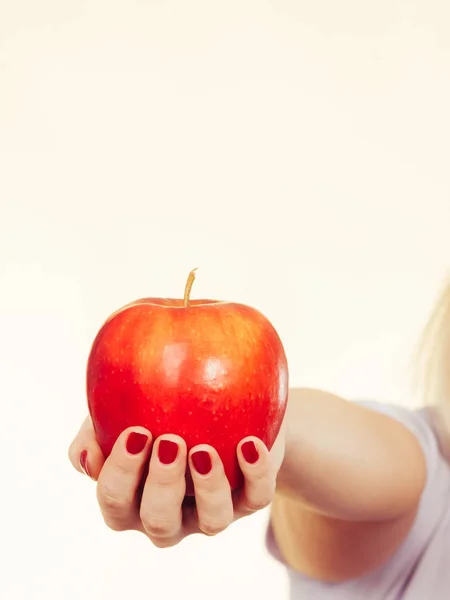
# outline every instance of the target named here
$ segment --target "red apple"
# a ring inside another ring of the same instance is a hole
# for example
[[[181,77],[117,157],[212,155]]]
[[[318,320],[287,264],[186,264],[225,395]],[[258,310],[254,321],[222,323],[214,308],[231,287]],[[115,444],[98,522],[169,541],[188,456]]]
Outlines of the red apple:
[[[112,314],[101,328],[94,341],[87,365],[87,391],[89,408],[98,440],[104,454],[108,456],[119,434],[128,426],[143,426],[151,432],[154,438],[167,433],[178,434],[186,441],[188,449],[200,443],[211,444],[219,453],[232,489],[238,488],[242,482],[242,475],[237,462],[236,447],[243,438],[250,435],[259,437],[270,450],[279,432],[287,404],[288,386],[287,361],[281,340],[271,323],[258,310],[242,304],[209,300],[190,300],[190,292],[195,275],[192,271],[187,282],[184,299],[148,298],[135,301]],[[187,494],[193,494],[189,484]]]

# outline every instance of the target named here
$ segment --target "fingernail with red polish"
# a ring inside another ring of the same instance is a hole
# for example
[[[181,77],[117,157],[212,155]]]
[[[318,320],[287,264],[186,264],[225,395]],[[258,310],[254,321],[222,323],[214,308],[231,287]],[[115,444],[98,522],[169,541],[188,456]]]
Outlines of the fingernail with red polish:
[[[87,450],[83,450],[80,455],[80,465],[83,471],[87,476],[91,477],[91,473],[90,473],[87,460],[88,456]]]
[[[137,432],[131,432],[128,437],[126,444],[126,448],[127,452],[133,455],[136,455],[143,451],[145,447],[148,440],[148,436],[144,434]]]
[[[173,463],[176,459],[178,454],[178,444],[170,440],[164,440],[160,440],[158,448],[158,455],[159,461],[163,464],[169,464]]]
[[[242,453],[244,458],[248,463],[253,464],[257,462],[259,458],[259,454],[257,450],[256,446],[254,442],[250,440],[244,443],[241,448]]]
[[[210,455],[207,451],[198,451],[193,453],[191,457],[192,463],[196,471],[201,475],[207,475],[211,471],[212,467],[212,463]]]

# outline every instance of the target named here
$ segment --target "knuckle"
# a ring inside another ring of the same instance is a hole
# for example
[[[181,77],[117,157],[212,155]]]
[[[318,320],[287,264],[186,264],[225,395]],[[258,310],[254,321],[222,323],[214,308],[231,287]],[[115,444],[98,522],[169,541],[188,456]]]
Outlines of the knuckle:
[[[272,501],[272,497],[264,497],[260,498],[248,498],[245,504],[245,508],[246,512],[250,513],[254,513],[262,510],[266,508],[270,505]]]
[[[165,493],[169,489],[173,489],[177,482],[178,478],[174,477],[174,473],[162,473],[158,470],[151,472],[150,474],[153,492],[155,495],[158,494]]]
[[[140,467],[140,464],[137,464],[137,461],[135,462],[124,460],[117,459],[117,456],[112,455],[110,456],[111,462],[111,467],[113,468],[115,475],[121,478],[124,477],[129,477],[135,473]]]
[[[119,519],[115,519],[109,518],[106,514],[106,517],[104,514],[104,521],[108,528],[115,532],[121,532],[129,530],[130,528],[126,522]]]
[[[223,532],[229,526],[229,522],[213,520],[204,520],[199,523],[199,527],[204,534],[210,536],[215,536]]]
[[[174,529],[173,524],[169,521],[144,513],[145,514],[141,514],[141,521],[145,531],[148,536],[156,546],[155,542],[160,543],[165,542],[171,535]]]
[[[270,505],[272,500],[271,498],[266,498],[268,499],[263,499],[255,501],[249,503],[249,508],[254,512],[256,512],[262,510],[266,508]]]
[[[98,501],[102,510],[103,511],[109,514],[117,515],[126,511],[129,509],[129,505],[127,501],[119,497],[106,486],[99,486],[97,490],[97,495]]]
[[[147,519],[143,521],[143,525],[149,537],[153,540],[161,540],[169,536],[169,531],[166,523],[160,522],[154,519]]]
[[[268,507],[273,500],[276,489],[276,478],[272,477],[262,477],[253,481],[248,488],[246,493],[244,494],[243,503],[244,509],[246,513],[254,513],[262,510]]]

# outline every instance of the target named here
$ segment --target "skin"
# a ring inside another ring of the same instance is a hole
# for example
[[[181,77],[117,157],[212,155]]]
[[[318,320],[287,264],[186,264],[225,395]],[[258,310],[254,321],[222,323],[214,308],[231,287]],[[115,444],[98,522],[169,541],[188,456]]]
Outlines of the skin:
[[[283,465],[278,475],[277,491],[272,507],[272,527],[282,555],[292,568],[313,578],[330,582],[340,582],[365,575],[385,563],[404,541],[414,521],[426,480],[426,468],[424,455],[415,436],[402,424],[387,416],[318,390],[301,389],[291,391],[286,418],[287,423],[286,452]]]
[[[106,461],[96,439],[91,420],[87,417],[70,447],[69,456],[74,468],[97,481],[97,498],[105,522],[113,531],[137,530],[145,534],[156,547],[164,548],[178,544],[182,539],[194,533],[203,533],[211,536],[222,532],[234,521],[267,507],[273,499],[276,486],[276,475],[280,467],[284,452],[284,428],[270,452],[258,438],[248,437],[240,442],[237,449],[237,458],[245,479],[244,486],[238,491],[232,492],[221,461],[216,451],[210,445],[196,445],[188,454],[184,440],[177,435],[165,435],[153,440],[150,432],[141,427],[130,427],[120,435]],[[175,462],[169,465],[163,464],[158,460],[158,445],[163,440],[170,440],[179,444],[179,451]],[[212,460],[212,470],[206,475],[198,474],[190,458],[196,451],[208,451]],[[129,454],[126,449],[126,441],[131,432],[139,432],[148,436],[148,441],[142,452],[136,455]],[[241,448],[246,441],[253,441],[260,457],[255,464],[248,463],[242,455]],[[186,466],[188,462],[195,491],[195,503],[184,499]],[[149,472],[146,478],[141,499],[139,485],[150,455]],[[83,452],[87,452],[87,472],[83,469],[80,459]]]
[[[272,504],[271,525],[282,555],[292,568],[320,580],[338,582],[364,575],[388,560],[405,538],[414,520],[426,477],[425,461],[417,440],[403,425],[388,417],[319,390],[292,390],[283,426],[270,453],[258,438],[246,438],[237,446],[237,459],[244,475],[244,488],[232,493],[217,452],[209,446],[195,446],[187,455],[184,440],[171,434],[161,438],[178,442],[180,450],[175,463],[166,466],[158,462],[157,449],[160,439],[152,440],[150,432],[140,428],[130,428],[120,435],[109,457],[105,461],[89,418],[85,421],[70,447],[69,454],[73,466],[81,473],[80,455],[86,451],[89,475],[97,482],[97,497],[106,525],[117,531],[132,529],[142,531],[158,547],[173,546],[192,533],[218,534],[234,521]],[[126,438],[132,430],[149,435],[146,447],[136,456],[126,452]],[[214,467],[207,476],[196,473],[191,457],[198,450],[208,450]],[[253,439],[260,458],[253,464],[246,463],[241,451],[242,443]],[[186,460],[191,470],[195,492],[195,503],[184,501]],[[153,445],[156,451],[151,454],[149,470],[141,499],[138,486]]]

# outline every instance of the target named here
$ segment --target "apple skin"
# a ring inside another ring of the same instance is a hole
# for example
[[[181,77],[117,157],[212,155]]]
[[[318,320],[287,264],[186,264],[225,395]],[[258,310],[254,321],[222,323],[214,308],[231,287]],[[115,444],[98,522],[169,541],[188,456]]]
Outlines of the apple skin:
[[[162,434],[177,434],[185,440],[188,450],[199,444],[211,444],[221,457],[232,490],[241,487],[243,479],[237,460],[236,447],[243,438],[250,435],[260,438],[270,450],[278,434],[286,411],[288,392],[288,366],[283,345],[274,327],[260,312],[246,305],[210,300],[192,300],[186,307],[181,299],[145,298],[134,302],[113,313],[98,332],[89,355],[87,370],[87,392],[89,409],[98,441],[106,458],[109,454],[116,440],[123,430],[131,426],[143,426],[151,432],[154,440]],[[193,495],[192,481],[187,471],[187,495]]]

